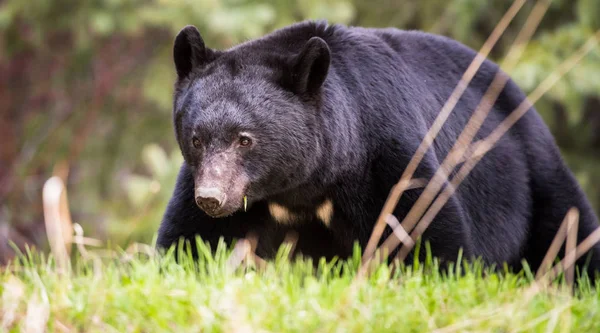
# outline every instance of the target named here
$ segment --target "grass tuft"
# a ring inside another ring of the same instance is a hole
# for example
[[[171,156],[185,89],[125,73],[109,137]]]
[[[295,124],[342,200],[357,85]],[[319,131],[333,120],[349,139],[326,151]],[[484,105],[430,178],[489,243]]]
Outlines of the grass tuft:
[[[15,331],[29,330],[105,332],[210,331],[271,331],[324,332],[333,331],[422,332],[508,331],[551,332],[566,329],[579,332],[600,332],[600,292],[592,288],[588,280],[580,281],[573,297],[563,277],[541,292],[530,293],[535,274],[524,271],[517,274],[485,268],[480,262],[469,263],[462,261],[440,273],[437,260],[430,257],[422,264],[377,267],[367,277],[357,278],[361,263],[361,251],[357,246],[353,257],[346,261],[320,261],[316,264],[306,258],[291,262],[288,258],[290,246],[282,247],[275,259],[258,266],[250,261],[233,269],[227,263],[233,251],[221,244],[212,256],[209,248],[198,241],[199,259],[194,261],[183,244],[161,256],[123,252],[118,256],[90,259],[74,253],[67,270],[59,269],[55,260],[29,249],[0,273],[0,331]],[[180,263],[175,262],[176,253]]]

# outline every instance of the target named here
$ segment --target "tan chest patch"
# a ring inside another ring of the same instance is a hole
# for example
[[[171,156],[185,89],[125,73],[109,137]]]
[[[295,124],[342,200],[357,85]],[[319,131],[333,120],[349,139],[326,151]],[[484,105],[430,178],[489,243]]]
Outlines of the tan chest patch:
[[[303,217],[292,212],[287,208],[279,204],[275,203],[269,203],[268,207],[270,213],[272,217],[277,223],[284,224],[291,224],[299,221]],[[314,214],[321,222],[329,228],[331,221],[333,214],[333,204],[331,200],[327,198],[322,204],[318,206]]]
[[[296,221],[299,218],[285,207],[276,203],[269,203],[268,208],[269,206],[269,211],[274,220],[278,223],[283,224],[290,224]]]
[[[333,215],[333,205],[332,200],[328,199],[318,207],[316,211],[316,216],[328,227],[330,227],[331,220]]]

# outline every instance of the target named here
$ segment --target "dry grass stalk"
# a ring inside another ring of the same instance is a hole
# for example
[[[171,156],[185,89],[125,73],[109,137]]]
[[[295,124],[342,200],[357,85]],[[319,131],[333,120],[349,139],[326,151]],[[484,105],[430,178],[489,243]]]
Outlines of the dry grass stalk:
[[[386,221],[388,225],[392,229],[395,236],[403,243],[408,245],[409,246],[413,246],[415,245],[414,241],[407,232],[402,226],[396,217],[392,214],[391,214],[387,217]]]
[[[48,321],[50,317],[50,306],[49,301],[47,297],[43,292],[41,296],[37,293],[34,293],[27,303],[27,309],[24,321],[24,327],[21,332],[31,333],[38,332],[44,332],[46,328]]]
[[[249,232],[246,237],[237,241],[232,253],[228,259],[227,264],[230,270],[234,270],[238,268],[242,265],[256,265],[260,269],[264,269],[267,265],[266,261],[258,256],[255,252],[258,244],[258,235],[254,232]]]
[[[57,319],[55,319],[54,322],[54,326],[58,331],[63,332],[71,332],[75,331],[75,329],[67,326],[63,323]]]
[[[56,259],[57,268],[62,271],[66,270],[69,264],[70,244],[72,243],[73,231],[73,227],[68,207],[67,194],[63,181],[59,177],[55,176],[47,180],[43,188],[43,206],[46,231],[52,255]]]
[[[256,253],[251,252],[248,258],[248,262],[256,266],[257,268],[261,270],[265,270],[267,266],[267,262],[262,258],[255,254]]]
[[[560,273],[562,269],[566,269],[574,265],[576,261],[582,257],[586,253],[596,244],[600,241],[600,227],[599,227],[587,237],[573,250],[567,252],[561,262],[557,264],[550,270],[539,279],[538,278],[538,282],[545,282],[550,281],[556,277]]]
[[[564,62],[525,99],[486,139],[482,140],[471,158],[466,161],[449,184],[436,199],[423,217],[420,223],[411,234],[412,239],[419,238],[458,187],[483,156],[488,153],[509,129],[532,108],[533,104],[543,96],[547,91],[551,89],[556,82],[570,70],[587,54],[596,46],[600,37],[600,30],[584,44],[585,45],[572,56]],[[411,249],[402,248],[397,257],[402,261]]]
[[[423,178],[413,178],[415,179],[411,179],[408,185],[405,190],[409,190],[413,189],[422,188],[426,186],[427,184],[427,180]]]
[[[565,61],[552,73],[523,101],[519,107],[515,110],[484,140],[482,145],[474,153],[475,155],[482,156],[494,147],[493,146],[519,119],[545,94],[569,71],[584,57],[596,47],[600,38],[600,30],[587,40],[587,41],[578,51]]]
[[[234,271],[241,266],[243,262],[247,257],[251,250],[251,246],[250,242],[246,239],[241,239],[236,242],[236,244],[230,256],[227,261],[227,265],[231,271]]]
[[[579,213],[572,215],[568,220],[567,231],[567,236],[565,250],[565,259],[575,262],[574,258],[576,253],[574,251],[577,245],[577,235],[579,223]],[[569,286],[573,286],[575,273],[575,265],[570,265],[572,266],[565,267],[566,281]]]
[[[127,247],[123,256],[123,260],[128,261],[135,259],[135,255],[142,253],[146,255],[150,258],[151,258],[155,257],[157,253],[156,249],[151,246],[147,244],[140,243],[134,242]]]
[[[258,244],[259,238],[258,234],[252,231],[248,233],[247,238],[250,243],[250,249],[246,256],[245,260],[248,264],[253,265],[260,269],[265,269],[267,265],[267,262],[256,254],[256,249]]]
[[[479,104],[462,132],[446,158],[436,172],[434,176],[426,187],[422,195],[418,199],[402,222],[402,226],[406,231],[411,231],[425,212],[440,190],[447,181],[449,175],[463,158],[460,152],[465,152],[471,144],[475,136],[480,129],[492,108],[494,104],[510,78],[504,71],[498,71]],[[534,32],[537,28],[550,3],[549,0],[538,1],[509,51],[502,66],[507,71],[512,70],[517,63]]]
[[[251,231],[246,235],[246,239],[249,241],[250,245],[250,251],[253,253],[255,253],[258,243],[259,239],[258,233]]]
[[[75,222],[74,227],[75,234],[74,241],[81,256],[85,261],[92,261],[94,269],[94,279],[99,280],[102,275],[102,264],[100,256],[90,251],[85,248],[86,245],[99,246],[103,244],[98,240],[92,239],[84,237],[84,232],[82,226],[76,223]]]
[[[472,157],[477,160],[481,159],[506,132],[530,109],[531,105],[540,98],[567,72],[572,68],[586,55],[596,47],[600,39],[600,30],[595,33],[595,36],[591,37],[573,56],[561,64],[558,69],[554,72],[543,82],[536,89],[515,111],[511,113],[495,131],[487,138],[481,141],[479,146]],[[600,238],[600,234],[597,230],[585,239],[577,249],[579,250],[583,248],[589,250]],[[577,252],[578,257],[570,261],[574,261],[584,254]],[[588,242],[593,242],[590,246]],[[587,245],[582,248],[581,245]]]
[[[510,78],[502,71],[498,71],[472,116],[447,156],[423,192],[404,219],[401,225],[406,230],[410,232],[418,222],[448,179],[449,175],[459,163],[465,158],[464,153],[468,151],[475,136],[483,124],[498,97]],[[550,2],[546,0],[537,3],[510,49],[502,67],[509,71],[515,66],[546,11]],[[392,251],[399,245],[398,239],[389,236],[382,246],[383,250]]]
[[[84,231],[81,225],[77,223],[73,225],[75,234],[74,241],[80,253],[85,260],[92,259],[92,255],[85,247],[86,245],[91,246],[101,246],[102,242],[98,240],[90,238],[84,237]]]
[[[286,235],[283,242],[284,244],[288,244],[290,245],[290,249],[288,255],[288,259],[292,259],[293,256],[296,248],[299,236],[297,232],[293,231],[289,231]]]
[[[375,251],[385,227],[385,218],[392,213],[398,202],[401,196],[407,188],[418,166],[429,149],[440,130],[478,70],[489,54],[491,50],[505,30],[524,4],[525,0],[515,0],[511,6],[495,28],[467,69],[442,109],[404,171],[399,181],[392,189],[379,216],[364,252],[363,257],[363,262],[369,260]]]
[[[4,330],[8,331],[13,325],[13,324],[21,320],[20,309],[19,309],[26,293],[26,287],[23,282],[14,276],[9,276],[3,287],[4,291],[1,296],[2,311],[1,315],[0,328],[3,332]]]
[[[392,236],[394,236],[401,242],[405,244],[409,244],[411,247],[415,245],[414,241],[406,231],[401,225],[397,218],[393,214],[389,214],[386,219],[386,224],[390,227],[393,232]],[[366,275],[370,268],[376,268],[381,262],[385,258],[389,255],[388,249],[382,246],[383,249],[381,249],[375,253],[375,256],[370,259],[366,262],[362,264],[360,270],[359,268],[358,276],[362,278]]]
[[[548,250],[545,255],[539,268],[536,274],[536,279],[538,279],[548,272],[548,270],[552,268],[552,261],[557,257],[560,250],[567,236],[567,226],[569,222],[573,220],[579,216],[579,212],[577,208],[571,208],[566,215]]]
[[[417,200],[401,224],[403,228],[408,231],[412,230],[441,189],[448,180],[449,175],[463,158],[459,152],[466,152],[468,147],[479,130],[493,105],[490,101],[495,101],[504,87],[509,78],[504,72],[498,72],[479,105],[455,144],[448,155],[427,185],[421,196]],[[382,247],[390,249],[397,248],[396,239],[392,238],[388,238]]]

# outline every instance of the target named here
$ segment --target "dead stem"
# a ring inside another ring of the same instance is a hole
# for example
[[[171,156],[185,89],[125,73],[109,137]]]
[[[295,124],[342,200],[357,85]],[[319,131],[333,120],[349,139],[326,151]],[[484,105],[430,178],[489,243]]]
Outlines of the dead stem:
[[[470,119],[446,158],[436,172],[422,194],[405,217],[401,224],[403,228],[409,232],[413,229],[448,179],[449,175],[463,158],[460,152],[466,152],[468,148],[471,144],[475,136],[480,129],[500,94],[510,78],[504,71],[499,70]],[[549,0],[538,1],[535,7],[529,16],[524,26],[509,50],[502,68],[509,72],[517,63],[525,48],[545,13],[550,3]]]
[[[571,208],[566,215],[557,232],[548,250],[545,255],[539,268],[536,274],[536,279],[538,279],[548,272],[548,270],[552,268],[552,262],[557,256],[560,249],[564,243],[567,235],[567,225],[569,221],[575,218],[575,215],[579,216],[579,212],[577,208]]]
[[[392,189],[377,220],[370,238],[364,252],[362,259],[363,263],[371,258],[378,244],[385,227],[385,220],[388,215],[392,213],[398,202],[401,196],[404,192],[425,154],[431,146],[435,138],[469,84],[495,44],[524,4],[526,0],[515,0],[506,13],[499,22],[463,75],[461,79],[448,99],[431,127],[404,171],[399,181]]]
[[[478,145],[473,157],[465,162],[451,182],[436,199],[422,219],[420,223],[411,234],[412,239],[419,238],[458,187],[470,172],[486,153],[490,151],[501,138],[532,106],[539,99],[563,76],[570,70],[587,54],[597,45],[600,34],[599,30],[595,36],[591,37],[576,53],[564,62],[525,99],[486,139],[482,140],[482,144]],[[398,257],[401,261],[404,259],[410,250],[405,247],[399,252]]]

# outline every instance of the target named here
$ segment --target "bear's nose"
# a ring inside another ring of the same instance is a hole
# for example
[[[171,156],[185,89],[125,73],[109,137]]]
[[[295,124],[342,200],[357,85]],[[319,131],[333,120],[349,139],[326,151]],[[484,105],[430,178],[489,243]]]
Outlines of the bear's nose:
[[[198,188],[196,191],[196,202],[199,207],[206,212],[210,214],[215,212],[224,205],[225,199],[225,194],[217,188]]]
[[[209,213],[211,213],[215,211],[220,207],[220,203],[216,198],[208,197],[209,198],[201,197],[197,197],[196,200],[197,203],[200,208]]]

